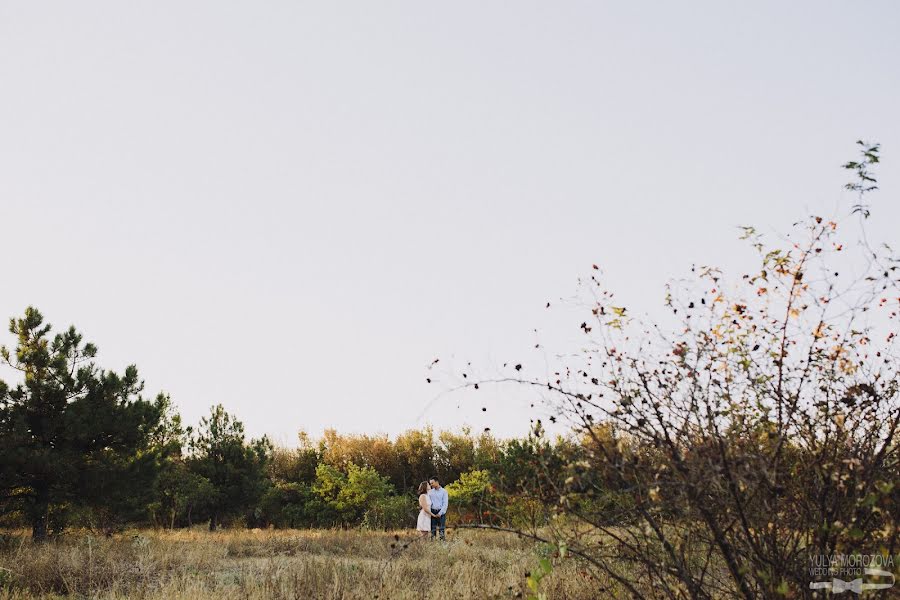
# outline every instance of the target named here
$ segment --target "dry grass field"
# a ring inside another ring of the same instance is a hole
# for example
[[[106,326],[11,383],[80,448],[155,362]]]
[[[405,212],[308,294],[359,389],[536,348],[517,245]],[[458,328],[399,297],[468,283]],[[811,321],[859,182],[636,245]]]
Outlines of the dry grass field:
[[[201,529],[168,531],[138,530],[106,538],[75,531],[56,541],[41,545],[32,545],[25,531],[3,534],[0,544],[0,600],[47,598],[78,598],[163,600],[246,599],[343,599],[528,598],[525,575],[548,549],[508,534],[460,530],[449,532],[446,544],[419,541],[409,532],[378,532],[354,530],[235,530],[210,533]],[[597,584],[584,576],[573,561],[564,561],[539,584],[547,598],[576,600],[616,596],[614,591],[599,592]]]

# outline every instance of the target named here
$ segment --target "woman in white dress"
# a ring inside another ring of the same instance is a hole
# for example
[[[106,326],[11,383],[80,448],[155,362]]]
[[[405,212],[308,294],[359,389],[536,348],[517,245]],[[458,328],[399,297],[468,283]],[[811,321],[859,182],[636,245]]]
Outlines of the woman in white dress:
[[[421,510],[418,515],[416,530],[424,537],[428,536],[431,529],[431,504],[427,492],[429,487],[427,482],[422,482],[418,488],[418,502]]]

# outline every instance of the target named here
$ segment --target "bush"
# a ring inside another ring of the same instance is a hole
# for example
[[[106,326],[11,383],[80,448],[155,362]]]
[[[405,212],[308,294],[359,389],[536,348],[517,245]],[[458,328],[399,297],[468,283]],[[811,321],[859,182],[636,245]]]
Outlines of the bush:
[[[510,496],[505,504],[503,508],[503,514],[504,520],[510,527],[527,531],[533,531],[548,524],[551,512],[545,504],[538,500],[531,498],[516,496]]]
[[[860,195],[849,216],[864,226],[857,237],[840,238],[838,222],[812,216],[779,242],[767,243],[749,226],[744,235],[759,254],[759,268],[729,279],[716,267],[698,267],[692,280],[668,285],[665,305],[673,320],[658,326],[633,318],[595,274],[583,280],[588,312],[580,327],[588,340],[579,353],[559,353],[561,364],[550,366],[548,379],[515,379],[530,388],[540,385],[560,418],[574,424],[584,447],[567,461],[561,486],[553,462],[538,455],[545,482],[530,482],[532,496],[554,492],[554,541],[561,541],[600,577],[626,582],[637,574],[654,592],[652,597],[739,598],[809,597],[811,559],[843,555],[894,557],[900,543],[896,507],[900,468],[900,275],[900,257],[887,246],[871,248],[864,229],[869,210],[864,193],[876,189],[869,168],[879,162],[878,146],[862,143],[863,159],[846,165],[859,179],[846,187]],[[648,597],[630,588],[630,596]]]
[[[361,524],[364,528],[376,530],[385,530],[408,529],[415,526],[418,507],[414,499],[404,496],[391,496],[377,500],[365,513]]]

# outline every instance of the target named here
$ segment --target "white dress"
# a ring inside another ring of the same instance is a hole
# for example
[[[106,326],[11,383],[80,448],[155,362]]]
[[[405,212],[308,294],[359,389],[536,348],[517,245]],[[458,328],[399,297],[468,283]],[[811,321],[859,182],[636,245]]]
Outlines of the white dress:
[[[421,508],[418,517],[416,530],[420,531],[430,531],[431,527],[430,500],[426,494],[421,494],[419,497],[419,504]]]

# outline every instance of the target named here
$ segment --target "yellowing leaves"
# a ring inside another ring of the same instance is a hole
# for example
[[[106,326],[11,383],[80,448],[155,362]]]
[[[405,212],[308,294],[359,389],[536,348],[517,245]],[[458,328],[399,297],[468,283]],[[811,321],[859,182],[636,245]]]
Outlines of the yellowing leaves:
[[[853,361],[846,359],[848,358],[841,357],[838,362],[838,366],[844,373],[849,375],[855,373],[858,369],[857,365]]]

